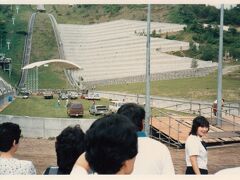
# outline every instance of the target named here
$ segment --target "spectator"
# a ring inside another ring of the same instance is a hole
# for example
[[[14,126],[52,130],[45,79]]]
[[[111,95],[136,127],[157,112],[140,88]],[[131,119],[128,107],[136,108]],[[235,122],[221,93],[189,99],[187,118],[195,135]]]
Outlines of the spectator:
[[[119,109],[117,113],[123,115],[124,115],[130,119],[134,124],[138,132],[137,131],[138,137],[138,154],[136,158],[133,174],[144,175],[144,174],[161,175],[159,174],[171,175],[175,174],[171,156],[169,151],[167,147],[163,144],[160,142],[148,137],[146,137],[146,134],[142,131],[143,129],[143,121],[145,117],[145,110],[141,106],[134,103],[128,103],[123,105],[122,105]]]
[[[79,125],[77,125],[73,127],[70,126],[66,128],[58,135],[56,139],[55,146],[57,158],[57,163],[58,167],[51,166],[47,168],[43,174],[62,174],[60,175],[66,174],[70,174],[71,171],[74,164],[78,158],[84,151],[85,150],[84,143],[84,139],[85,135]]]
[[[214,116],[218,115],[217,114],[217,100],[215,100],[212,106]],[[222,108],[224,105],[224,99],[222,99]]]
[[[34,166],[31,161],[21,160],[14,158],[14,156],[17,150],[19,145],[19,141],[21,133],[21,130],[18,124],[10,123],[11,122],[8,122],[0,124],[0,175],[27,175],[36,174],[36,170]]]
[[[202,140],[201,138],[206,135],[209,130],[209,123],[206,118],[202,116],[197,116],[193,121],[192,127],[188,137],[185,143],[185,158],[187,166],[186,173],[187,174],[198,174],[196,175],[204,174],[208,174],[207,163],[207,149],[205,144]]]
[[[66,100],[65,107],[68,107],[69,103],[69,99],[67,98]]]
[[[57,101],[58,107],[60,107],[60,101],[59,97]]]
[[[137,148],[137,137],[135,129],[133,123],[129,122],[127,118],[121,115],[116,114],[112,114],[99,119],[94,122],[86,133],[86,153],[80,157],[75,165],[71,174],[86,174],[86,170],[91,169],[94,173],[101,174],[129,174],[132,172],[136,155],[138,151]],[[82,160],[83,160],[86,166],[82,166]]]

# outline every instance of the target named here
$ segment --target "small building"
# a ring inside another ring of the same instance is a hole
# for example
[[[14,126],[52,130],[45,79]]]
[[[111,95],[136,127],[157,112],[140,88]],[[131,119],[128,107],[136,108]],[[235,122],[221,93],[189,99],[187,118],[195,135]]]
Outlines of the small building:
[[[39,4],[41,5],[37,5],[37,11],[40,12],[46,12],[46,10],[43,4]]]

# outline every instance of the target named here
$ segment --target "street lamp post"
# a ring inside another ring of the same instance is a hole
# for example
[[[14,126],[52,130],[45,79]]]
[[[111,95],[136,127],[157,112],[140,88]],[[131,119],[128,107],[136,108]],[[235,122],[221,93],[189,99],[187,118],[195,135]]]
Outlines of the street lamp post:
[[[16,9],[18,15],[19,10],[19,6],[17,4]]]
[[[10,40],[7,40],[6,44],[7,42],[7,49],[10,50],[10,44],[11,44]]]
[[[15,17],[12,17],[12,23],[14,26],[15,22]]]

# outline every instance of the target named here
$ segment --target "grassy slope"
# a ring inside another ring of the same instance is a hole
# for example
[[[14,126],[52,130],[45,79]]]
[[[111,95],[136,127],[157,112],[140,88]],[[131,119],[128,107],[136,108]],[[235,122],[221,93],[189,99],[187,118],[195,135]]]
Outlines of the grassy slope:
[[[52,59],[57,59],[59,58],[57,46],[55,37],[49,17],[44,13],[38,13],[36,17],[35,23],[34,26],[32,43],[31,62],[33,62]],[[69,85],[63,71],[64,69],[61,65],[55,64],[54,65],[50,64],[49,67],[40,67],[39,70],[39,88],[54,88],[52,89],[61,88],[67,88],[70,86]]]
[[[66,101],[64,100],[60,101],[61,104],[59,108],[57,104],[57,99],[56,94],[54,98],[54,99],[45,100],[42,96],[32,96],[28,99],[22,99],[18,98],[5,109],[1,112],[1,114],[12,115],[26,116],[41,117],[49,117],[64,118],[68,117],[67,115],[67,111],[65,105]],[[80,102],[83,104],[84,110],[84,114],[83,118],[94,118],[94,116],[90,115],[88,111],[89,107],[92,105],[92,101],[82,100],[78,99],[76,100],[72,100],[72,102]],[[96,104],[108,105],[108,100],[104,99],[99,100],[101,101],[96,101]],[[31,111],[28,110],[31,109]]]
[[[146,20],[147,16],[147,6],[145,5],[121,5],[122,8],[116,13],[112,14],[108,13],[104,10],[104,5],[92,5],[87,8],[77,8],[76,6],[60,5],[49,5],[47,6],[46,7],[47,11],[53,14],[56,18],[58,23],[79,24],[87,24],[98,23],[115,20],[120,19]],[[168,17],[168,12],[174,7],[171,5],[152,5],[152,13],[151,20],[154,21],[159,21],[166,22]]]
[[[15,25],[12,25],[12,20],[10,19],[7,20],[6,29],[9,33],[8,32],[7,39],[11,40],[10,50],[6,50],[6,45],[3,51],[6,55],[6,57],[8,57],[12,58],[12,72],[11,79],[8,78],[8,73],[6,72],[0,71],[0,76],[4,77],[5,80],[9,82],[14,86],[18,83],[21,72],[21,68],[23,52],[23,45],[25,40],[25,36],[21,34],[17,34],[16,32],[19,31],[23,31],[27,32],[28,21],[33,11],[31,7],[29,6],[20,6],[19,13],[20,14],[16,14],[14,6],[13,7],[15,19]]]
[[[193,78],[180,79],[172,80],[167,80],[155,81],[151,82],[151,94],[153,95],[169,97],[174,97],[190,99],[199,100],[208,100],[212,101],[212,100],[216,99],[217,94],[217,78],[216,73],[209,75],[205,77]],[[227,75],[223,76],[223,97],[228,101],[239,101],[240,97],[240,85],[239,81],[240,75],[240,69],[234,73]],[[129,93],[140,94],[145,94],[145,83],[135,83],[131,84],[123,85],[118,85],[98,86],[97,88],[98,90],[113,91],[120,91]]]

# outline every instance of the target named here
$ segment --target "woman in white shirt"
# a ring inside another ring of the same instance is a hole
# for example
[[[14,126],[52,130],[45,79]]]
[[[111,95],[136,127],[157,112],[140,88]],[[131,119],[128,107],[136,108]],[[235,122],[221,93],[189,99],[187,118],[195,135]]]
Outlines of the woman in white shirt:
[[[187,166],[186,173],[184,174],[194,174],[198,175],[203,174],[208,174],[207,163],[208,159],[207,155],[207,151],[205,143],[203,142],[201,138],[208,133],[209,129],[209,123],[206,118],[202,116],[197,116],[193,121],[192,127],[188,137],[185,143],[185,158]]]
[[[7,122],[5,123],[0,124],[0,175],[23,175],[36,174],[36,170],[34,166],[31,161],[21,160],[14,158],[14,155],[18,148],[21,131],[19,125],[13,123]]]

